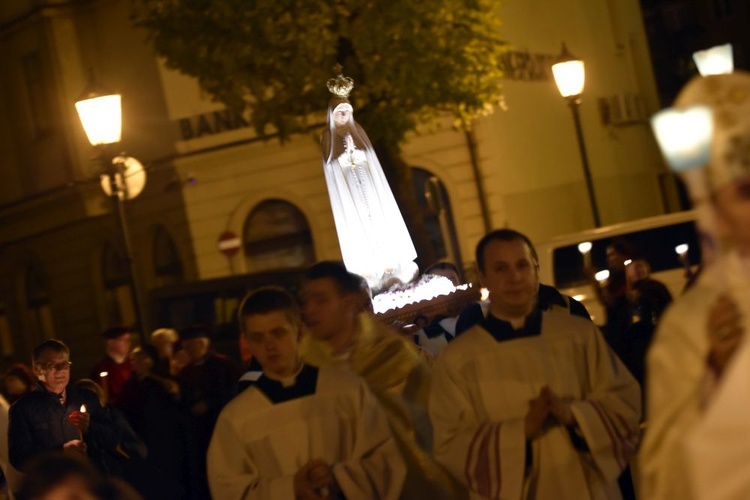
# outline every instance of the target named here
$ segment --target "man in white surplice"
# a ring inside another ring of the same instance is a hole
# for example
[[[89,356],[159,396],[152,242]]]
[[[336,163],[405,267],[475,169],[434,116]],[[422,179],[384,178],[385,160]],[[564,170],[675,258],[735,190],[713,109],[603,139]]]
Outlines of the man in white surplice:
[[[296,303],[288,293],[278,288],[263,288],[247,296],[240,309],[240,322],[252,353],[263,369],[263,375],[227,405],[219,417],[208,452],[208,473],[212,496],[217,499],[368,499],[373,498],[398,499],[405,476],[405,467],[389,430],[387,419],[362,380],[350,373],[328,368],[316,368],[302,363],[297,350],[301,321]]]
[[[527,237],[513,230],[503,229],[487,234],[477,245],[477,264],[481,282],[490,292],[489,314],[484,322],[468,330],[445,349],[434,367],[429,409],[434,428],[436,458],[472,491],[472,498],[620,499],[617,478],[627,464],[636,444],[641,399],[638,384],[612,352],[593,323],[551,304],[545,310],[537,304],[538,262],[535,250]]]

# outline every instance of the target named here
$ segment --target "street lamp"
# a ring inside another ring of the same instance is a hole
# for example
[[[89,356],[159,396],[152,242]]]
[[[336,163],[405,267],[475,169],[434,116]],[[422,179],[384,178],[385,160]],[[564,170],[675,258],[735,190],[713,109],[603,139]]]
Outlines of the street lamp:
[[[693,59],[701,76],[705,76],[723,74],[728,74],[734,72],[733,52],[731,44],[724,44],[699,51],[693,52]]]
[[[595,227],[601,227],[600,218],[591,176],[578,108],[582,101],[581,97],[583,92],[585,80],[585,70],[583,61],[573,56],[569,53],[565,44],[563,43],[561,54],[552,68],[553,75],[560,94],[567,100],[573,116],[584,174]]]
[[[85,91],[75,104],[81,123],[90,143],[97,150],[105,172],[102,176],[102,190],[111,198],[116,213],[121,242],[128,268],[128,278],[136,321],[134,327],[145,341],[142,307],[123,202],[127,199],[132,199],[140,193],[145,182],[145,173],[139,162],[133,158],[113,155],[111,146],[120,142],[122,128],[121,95],[104,90],[94,80],[92,75]]]

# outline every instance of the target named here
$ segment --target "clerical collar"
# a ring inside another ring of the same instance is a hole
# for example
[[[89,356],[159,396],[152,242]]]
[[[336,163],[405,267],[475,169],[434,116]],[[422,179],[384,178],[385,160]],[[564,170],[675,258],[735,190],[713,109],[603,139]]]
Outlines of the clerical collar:
[[[315,393],[317,384],[319,370],[317,368],[303,364],[298,372],[294,377],[294,384],[286,387],[282,382],[270,378],[264,373],[257,381],[255,385],[259,390],[265,394],[272,403],[277,404],[299,398],[311,395]]]
[[[514,329],[510,322],[497,318],[490,312],[481,324],[482,327],[499,342],[533,336],[541,334],[542,320],[542,307],[536,306],[526,318],[523,326],[519,329]]]
[[[280,383],[285,388],[291,387],[296,384],[296,380],[298,376],[301,372],[304,367],[304,364],[300,362],[298,369],[290,375],[286,377],[279,378],[270,376],[264,372],[263,375],[270,379]]]

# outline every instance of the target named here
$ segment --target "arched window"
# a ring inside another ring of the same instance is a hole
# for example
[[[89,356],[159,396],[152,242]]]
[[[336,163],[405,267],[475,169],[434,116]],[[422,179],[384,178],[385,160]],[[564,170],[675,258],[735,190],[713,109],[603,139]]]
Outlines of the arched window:
[[[162,226],[158,226],[155,233],[153,247],[154,274],[156,278],[156,285],[159,286],[182,283],[184,278],[183,266],[175,243],[168,231]]]
[[[25,282],[26,304],[32,338],[38,342],[45,339],[54,337],[54,328],[50,304],[47,277],[41,265],[37,262],[33,262],[26,267]]]
[[[315,258],[311,231],[304,215],[295,205],[283,200],[274,199],[264,201],[255,207],[246,220],[243,237],[247,268],[248,272],[257,272],[270,270],[305,267],[315,262]]]
[[[430,241],[438,259],[447,259],[461,265],[461,256],[450,203],[447,191],[441,180],[436,176],[423,168],[412,167],[412,179],[414,192],[421,211],[422,219]]]
[[[102,284],[104,289],[105,327],[116,325],[135,325],[135,313],[130,292],[128,274],[128,263],[117,250],[111,244],[107,244],[104,249],[102,259]]]

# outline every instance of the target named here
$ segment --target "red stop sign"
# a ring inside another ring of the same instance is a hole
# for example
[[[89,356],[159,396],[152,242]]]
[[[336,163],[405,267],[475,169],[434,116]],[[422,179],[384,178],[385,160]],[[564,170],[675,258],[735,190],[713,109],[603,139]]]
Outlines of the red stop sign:
[[[241,240],[236,233],[227,230],[221,233],[218,239],[218,247],[219,251],[228,257],[232,257],[238,253],[241,247]]]

